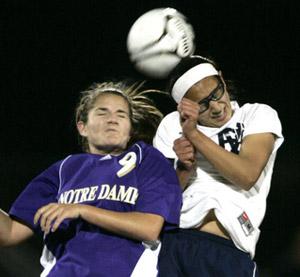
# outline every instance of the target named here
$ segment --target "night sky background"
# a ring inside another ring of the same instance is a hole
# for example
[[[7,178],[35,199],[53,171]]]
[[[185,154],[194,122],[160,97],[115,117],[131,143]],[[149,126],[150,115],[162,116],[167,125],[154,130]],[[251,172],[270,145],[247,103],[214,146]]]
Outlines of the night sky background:
[[[241,91],[239,96],[241,104],[248,102],[266,103],[276,109],[282,122],[285,142],[278,152],[268,204],[267,212],[261,227],[262,233],[257,247],[256,260],[263,276],[296,276],[280,269],[279,265],[287,266],[291,272],[293,266],[281,261],[287,259],[292,260],[293,246],[296,242],[296,235],[300,236],[299,211],[299,186],[300,182],[299,101],[299,11],[296,7],[297,1],[288,0],[232,1],[211,0],[183,1],[115,1],[30,1],[0,0],[0,111],[1,119],[0,146],[0,207],[7,212],[14,200],[32,178],[53,163],[69,154],[80,151],[77,141],[77,135],[73,118],[75,106],[80,92],[96,81],[118,80],[129,78],[141,81],[147,78],[137,72],[129,60],[126,48],[126,38],[131,25],[142,14],[153,8],[168,7],[176,8],[187,17],[194,28],[196,37],[196,54],[213,56],[221,67],[225,78],[235,80]],[[41,251],[41,238],[34,238],[20,246],[0,250],[0,276],[38,276],[40,271],[39,258]],[[167,98],[154,96],[154,100],[159,108],[166,114],[174,109],[174,103]],[[147,79],[145,87],[164,89],[167,81]],[[298,241],[298,262],[300,245]]]

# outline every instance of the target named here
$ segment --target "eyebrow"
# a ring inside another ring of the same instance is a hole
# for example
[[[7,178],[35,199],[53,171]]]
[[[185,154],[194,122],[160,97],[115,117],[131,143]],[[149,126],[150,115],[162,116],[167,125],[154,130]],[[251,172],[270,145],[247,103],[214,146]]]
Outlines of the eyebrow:
[[[104,107],[98,107],[94,110],[97,111],[101,111],[105,112],[109,111],[109,109]],[[122,109],[119,109],[115,112],[119,113],[130,114],[128,112]]]
[[[214,89],[210,92],[208,96],[199,101],[198,103],[203,103],[207,102],[207,101],[211,96],[211,95],[217,91],[221,86],[222,88],[223,83],[220,81]]]

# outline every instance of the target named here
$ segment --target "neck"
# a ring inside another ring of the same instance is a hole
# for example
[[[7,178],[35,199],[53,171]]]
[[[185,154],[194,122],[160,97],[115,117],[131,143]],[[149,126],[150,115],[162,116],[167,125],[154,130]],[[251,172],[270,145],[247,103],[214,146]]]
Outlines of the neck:
[[[102,146],[94,147],[90,146],[90,150],[89,152],[93,154],[106,155],[118,156],[119,155],[124,152],[125,149],[124,148],[119,146],[120,145],[115,145],[113,146]]]

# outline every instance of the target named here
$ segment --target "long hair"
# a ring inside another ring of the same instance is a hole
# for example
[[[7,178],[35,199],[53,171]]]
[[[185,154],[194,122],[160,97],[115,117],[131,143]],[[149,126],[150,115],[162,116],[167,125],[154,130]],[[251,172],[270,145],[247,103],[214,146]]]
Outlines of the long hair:
[[[166,94],[164,91],[148,89],[143,90],[144,82],[135,83],[128,85],[125,80],[121,82],[111,82],[95,83],[85,90],[81,92],[81,96],[78,104],[76,108],[76,113],[75,117],[76,123],[81,121],[85,124],[87,123],[89,111],[92,109],[95,102],[100,95],[109,93],[118,95],[122,97],[128,102],[130,114],[130,119],[132,127],[131,134],[131,138],[129,144],[130,145],[137,141],[142,140],[147,143],[151,144],[157,128],[163,116],[163,115],[156,107],[153,101],[149,97],[149,93],[157,93]],[[88,142],[85,137],[79,136],[79,142],[82,147],[83,151],[87,152],[89,151]]]

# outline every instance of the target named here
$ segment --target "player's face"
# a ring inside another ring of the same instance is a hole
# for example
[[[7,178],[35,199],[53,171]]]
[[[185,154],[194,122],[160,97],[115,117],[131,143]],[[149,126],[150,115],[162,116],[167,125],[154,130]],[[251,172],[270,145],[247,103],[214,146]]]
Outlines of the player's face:
[[[88,112],[88,119],[86,123],[80,122],[77,125],[81,135],[87,138],[89,147],[91,153],[100,154],[118,154],[124,151],[130,138],[131,124],[129,106],[127,101],[121,96],[106,93],[99,95],[94,104],[92,109]]]
[[[233,112],[231,107],[229,94],[226,90],[226,86],[224,82],[215,77],[211,76],[204,79],[198,82],[189,89],[185,96],[187,98],[198,103],[199,103],[200,111],[198,119],[198,123],[201,125],[211,127],[220,127],[230,120],[232,116]]]

